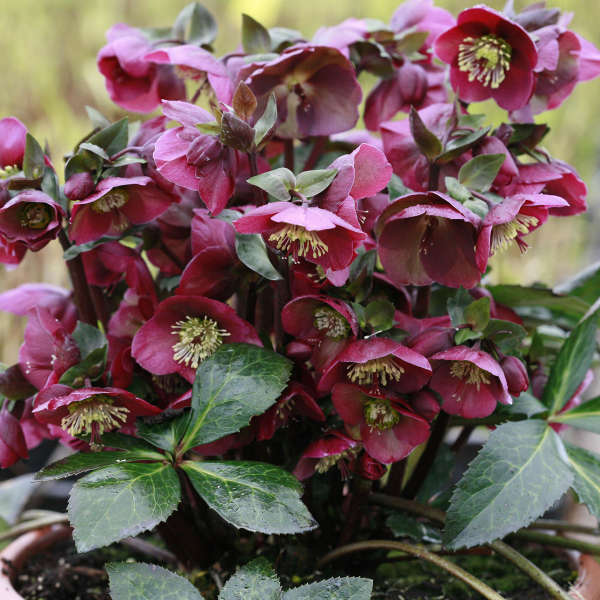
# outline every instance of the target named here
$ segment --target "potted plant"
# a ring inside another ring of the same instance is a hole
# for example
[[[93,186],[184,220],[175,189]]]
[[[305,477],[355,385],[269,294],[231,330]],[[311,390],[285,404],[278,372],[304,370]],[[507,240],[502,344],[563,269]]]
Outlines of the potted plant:
[[[39,481],[78,476],[69,497],[68,518],[79,553],[155,530],[183,569],[205,568],[234,553],[242,535],[257,556],[222,585],[219,598],[370,598],[373,582],[361,570],[283,590],[271,565],[292,535],[311,553],[311,570],[361,551],[384,559],[389,550],[434,563],[489,600],[504,596],[443,554],[464,551],[502,555],[554,598],[574,597],[504,539],[599,553],[597,546],[534,529],[569,530],[568,522],[536,522],[571,489],[596,517],[600,514],[600,457],[560,439],[565,426],[600,432],[600,400],[581,401],[592,376],[600,289],[597,266],[555,289],[489,283],[489,258],[514,244],[525,251],[528,237],[551,217],[568,217],[586,210],[586,187],[574,168],[551,156],[541,143],[550,129],[533,117],[562,103],[577,84],[600,74],[600,51],[568,28],[560,11],[536,4],[517,14],[510,3],[503,14],[483,5],[461,11],[458,18],[424,0],[402,4],[388,23],[352,18],[307,40],[296,30],[266,27],[244,14],[241,49],[218,59],[211,51],[218,25],[198,2],[185,7],[171,28],[141,29],[119,23],[110,29],[97,61],[111,99],[128,112],[161,113],[148,120],[109,120],[88,107],[93,128],[64,160],[64,184],[60,184],[57,163],[15,116],[0,120],[0,261],[15,268],[26,254],[59,240],[73,291],[33,282],[0,294],[0,309],[28,317],[18,362],[0,373],[0,464],[8,468],[46,437],[59,440],[76,452],[38,472]],[[112,598],[201,598],[200,592],[181,576],[146,563],[109,563]],[[449,480],[459,452],[474,430],[492,432],[456,485]],[[491,98],[504,112],[500,125],[471,104]],[[362,106],[361,72],[379,77]],[[367,129],[354,129],[361,115]],[[448,429],[458,432],[450,447]]]

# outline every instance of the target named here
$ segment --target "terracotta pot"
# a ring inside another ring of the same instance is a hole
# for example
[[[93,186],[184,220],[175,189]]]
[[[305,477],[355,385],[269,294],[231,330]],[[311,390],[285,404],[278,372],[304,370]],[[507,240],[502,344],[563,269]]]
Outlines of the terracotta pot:
[[[63,525],[54,525],[29,532],[16,539],[0,553],[0,560],[2,564],[2,569],[0,575],[0,599],[5,600],[23,600],[22,596],[15,591],[12,582],[21,568],[30,557],[47,549],[57,542],[70,537],[72,532],[71,528]]]
[[[579,575],[576,582],[569,591],[574,600],[600,600],[600,564],[593,556],[587,555],[581,555],[579,562]]]

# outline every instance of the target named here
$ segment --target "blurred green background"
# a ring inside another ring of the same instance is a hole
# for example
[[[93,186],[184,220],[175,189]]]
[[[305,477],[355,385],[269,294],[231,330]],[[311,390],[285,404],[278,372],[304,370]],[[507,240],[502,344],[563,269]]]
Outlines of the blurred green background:
[[[86,104],[95,107],[112,119],[118,118],[123,112],[111,104],[95,64],[96,53],[105,43],[104,33],[113,23],[122,22],[135,26],[168,26],[188,0],[18,0],[0,0],[0,117],[12,115],[22,120],[37,139],[48,143],[55,166],[60,167],[63,155],[89,130],[89,124],[84,108]],[[590,210],[586,215],[568,219],[552,219],[543,229],[528,238],[532,249],[524,256],[513,250],[491,259],[493,281],[519,283],[542,281],[551,286],[600,257],[600,233],[596,224],[600,211],[598,163],[600,158],[600,79],[579,86],[562,107],[552,113],[540,115],[538,120],[549,123],[552,129],[545,143],[553,155],[574,165],[588,184]],[[299,29],[308,39],[321,25],[334,25],[349,16],[378,18],[387,22],[397,6],[393,0],[342,0],[335,3],[312,0],[293,2],[282,0],[205,0],[204,4],[215,15],[220,28],[216,46],[218,55],[234,49],[240,41],[240,13],[246,12],[267,26],[279,25]],[[41,281],[69,285],[56,242],[39,253],[28,255],[20,267],[13,271],[0,270],[0,290],[6,290],[25,281]],[[583,0],[558,0],[547,4],[575,12],[570,27],[600,47],[600,4]],[[0,362],[15,362],[21,339],[22,320],[0,313]],[[456,0],[438,0],[436,4],[456,14],[472,4]],[[488,5],[501,10],[504,1],[491,0]],[[497,119],[500,113],[487,103]],[[527,3],[516,0],[517,10]]]

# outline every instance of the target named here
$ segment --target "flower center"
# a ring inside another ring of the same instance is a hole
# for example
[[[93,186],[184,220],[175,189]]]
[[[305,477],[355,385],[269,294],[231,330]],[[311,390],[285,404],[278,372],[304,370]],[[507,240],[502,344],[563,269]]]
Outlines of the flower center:
[[[328,337],[338,340],[346,338],[348,335],[350,327],[346,319],[339,313],[333,309],[327,306],[318,307],[314,312],[314,318],[313,323],[316,329],[323,333]]]
[[[188,79],[196,81],[206,79],[206,72],[188,66],[182,65],[176,65],[174,69],[177,76],[182,79],[186,80]]]
[[[490,374],[473,363],[468,361],[453,361],[453,362],[450,368],[450,372],[452,376],[463,380],[468,384],[476,385],[478,392],[482,383],[487,385],[490,384]]]
[[[505,250],[514,239],[520,234],[526,234],[539,223],[538,218],[528,215],[517,214],[516,218],[506,223],[497,225],[492,228],[491,241],[491,254]]]
[[[361,448],[353,447],[339,453],[321,458],[315,465],[315,471],[320,474],[324,473],[337,464],[343,472],[347,472],[347,468],[342,468],[344,460],[352,461],[358,453]]]
[[[220,328],[217,322],[207,316],[201,317],[188,317],[184,320],[179,321],[172,325],[172,331],[179,336],[179,341],[172,346],[174,360],[187,366],[196,369],[201,362],[213,354],[222,344],[222,338],[230,335],[229,331]]]
[[[25,203],[21,209],[19,215],[19,221],[22,226],[32,229],[44,229],[48,224],[51,221],[52,215],[50,208],[45,204],[32,202],[33,203]]]
[[[468,78],[470,82],[477,80],[484,86],[496,89],[502,84],[510,67],[512,48],[506,41],[492,34],[486,34],[478,38],[466,37],[459,46],[458,61],[459,70],[469,73]]]
[[[20,171],[20,168],[16,165],[7,165],[3,167],[0,167],[0,179],[6,179],[15,175]]]
[[[389,402],[379,399],[374,399],[366,402],[363,409],[365,420],[371,429],[378,429],[379,431],[383,431],[393,428],[400,420],[400,414],[390,406]]]
[[[373,359],[363,363],[355,363],[348,366],[347,373],[348,377],[351,381],[360,385],[370,385],[372,384],[386,386],[388,382],[395,381],[399,381],[404,372],[403,368],[396,364],[392,356],[387,356],[382,358]]]
[[[320,257],[326,254],[328,250],[328,246],[320,239],[317,233],[307,230],[303,227],[297,225],[287,224],[278,231],[270,235],[269,241],[275,244],[276,248],[285,252],[292,251],[294,258],[306,256],[311,253],[313,257]]]
[[[92,205],[93,210],[99,213],[107,213],[120,208],[128,202],[129,198],[129,192],[123,188],[114,188],[105,195],[96,200]]]
[[[100,395],[96,395],[88,399],[78,402],[73,403],[68,406],[69,414],[61,420],[61,428],[66,431],[72,436],[76,436],[83,433],[90,433],[93,435],[100,435],[107,431],[120,427],[126,422],[129,411],[126,407],[114,405],[114,400],[108,396]]]

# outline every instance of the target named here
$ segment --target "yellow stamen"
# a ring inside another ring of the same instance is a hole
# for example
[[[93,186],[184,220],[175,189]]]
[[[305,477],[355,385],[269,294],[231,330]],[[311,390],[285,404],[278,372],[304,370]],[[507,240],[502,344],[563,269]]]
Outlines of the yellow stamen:
[[[179,335],[179,341],[172,346],[174,360],[187,366],[196,369],[201,362],[213,354],[223,343],[222,338],[230,335],[229,331],[220,328],[216,321],[206,316],[202,317],[188,317],[184,320],[176,322],[171,328],[174,334]]]
[[[123,188],[114,188],[105,195],[97,199],[92,205],[93,210],[99,213],[107,213],[120,208],[128,202],[129,198],[129,192]]]
[[[450,370],[451,375],[464,381],[468,384],[476,385],[478,392],[482,383],[487,385],[490,384],[490,373],[482,369],[473,363],[468,361],[453,361]]]
[[[339,313],[330,307],[326,306],[321,306],[315,310],[313,323],[316,329],[322,332],[328,337],[338,340],[346,338],[348,335],[350,327],[346,319]]]
[[[306,256],[310,253],[314,257],[320,257],[326,254],[328,250],[328,246],[321,240],[316,232],[306,230],[303,226],[287,224],[280,230],[270,235],[269,241],[275,244],[276,248],[285,252],[291,251],[295,256]]]
[[[44,229],[52,219],[52,213],[47,204],[32,202],[30,203],[25,203],[19,213],[19,221],[22,226],[32,229]]]
[[[363,411],[366,422],[372,430],[375,429],[382,431],[388,430],[396,425],[400,420],[400,414],[390,406],[389,402],[381,399],[374,399],[366,402]]]
[[[17,174],[21,169],[16,165],[7,165],[4,167],[0,167],[0,179],[5,179]]]
[[[74,437],[83,433],[94,433],[94,428],[99,435],[107,431],[121,427],[126,422],[129,411],[126,407],[113,405],[114,401],[112,398],[102,395],[97,395],[88,399],[70,404],[68,408],[70,414],[61,420],[61,428]]]
[[[373,359],[363,363],[355,363],[348,366],[347,373],[348,377],[351,381],[360,385],[370,385],[374,383],[384,386],[389,382],[393,381],[399,381],[404,372],[403,368],[396,364],[392,356],[387,356],[382,358]]]
[[[526,234],[539,223],[538,218],[528,215],[518,214],[514,219],[506,223],[497,225],[492,228],[490,253],[492,254],[507,249],[510,243],[520,234]]]
[[[340,453],[324,457],[319,460],[315,466],[315,471],[320,474],[327,472],[330,468],[334,466],[343,460],[351,460],[357,455],[361,448],[353,447]]]
[[[468,78],[470,82],[477,80],[483,85],[495,89],[499,87],[505,79],[507,73],[510,69],[510,64],[512,53],[512,48],[506,41],[492,34],[486,34],[478,38],[468,37],[459,45],[458,66],[461,71],[468,73]]]

